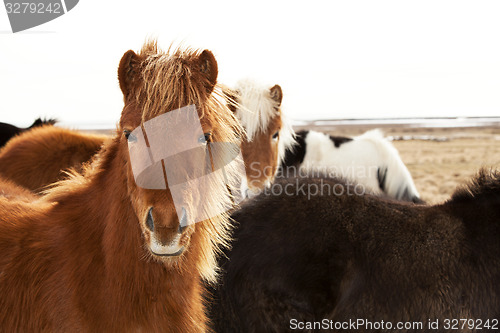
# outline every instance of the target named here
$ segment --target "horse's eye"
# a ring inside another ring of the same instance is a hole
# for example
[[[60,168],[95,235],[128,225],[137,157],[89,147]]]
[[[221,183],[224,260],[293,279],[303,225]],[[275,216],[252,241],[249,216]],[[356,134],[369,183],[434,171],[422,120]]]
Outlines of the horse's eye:
[[[211,142],[211,133],[205,133],[198,138],[198,141],[200,144],[204,144],[208,142]]]
[[[272,138],[274,141],[278,140],[279,136],[279,131],[277,131],[272,137]]]
[[[128,130],[124,130],[124,134],[126,138],[128,141],[129,142],[136,142],[137,140],[136,136],[131,133],[132,132]]]

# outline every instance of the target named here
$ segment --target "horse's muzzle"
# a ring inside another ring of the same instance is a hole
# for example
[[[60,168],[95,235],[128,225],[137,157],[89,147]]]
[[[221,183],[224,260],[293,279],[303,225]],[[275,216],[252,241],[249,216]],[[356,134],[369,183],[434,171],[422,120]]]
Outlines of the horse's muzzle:
[[[187,229],[188,225],[188,220],[187,213],[185,208],[182,208],[182,211],[181,216],[179,220],[179,225],[178,230],[179,234],[181,234]],[[155,232],[155,223],[153,215],[153,207],[151,207],[148,212],[146,220],[146,225],[151,232]]]

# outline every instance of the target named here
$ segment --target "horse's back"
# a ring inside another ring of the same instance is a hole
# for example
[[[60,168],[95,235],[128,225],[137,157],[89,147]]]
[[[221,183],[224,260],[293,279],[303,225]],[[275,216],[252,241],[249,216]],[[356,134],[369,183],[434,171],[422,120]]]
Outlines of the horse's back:
[[[75,168],[80,171],[83,163],[88,162],[100,148],[107,136],[83,134],[78,132],[46,125],[25,132],[9,141],[7,145],[0,151],[0,175],[16,183],[33,191],[38,191],[51,184],[64,178],[64,169]]]
[[[399,200],[409,201],[417,203],[424,203],[421,199],[409,170],[408,169],[401,158],[397,149],[389,140],[385,138],[380,130],[376,129],[367,132],[355,138],[358,142],[368,142],[372,144],[379,158],[380,171],[387,174],[383,177],[385,181],[379,185],[381,189],[390,196]]]
[[[344,138],[335,138],[320,132],[310,131],[304,140],[307,148],[305,154],[301,167],[306,172],[312,171],[315,174],[326,174],[336,177],[342,177],[358,183],[366,187],[367,192],[377,194],[381,193],[377,176],[378,169],[382,165],[384,161],[381,157],[375,144],[370,141]]]
[[[366,187],[367,192],[378,194],[385,193],[394,198],[406,201],[421,202],[418,192],[408,169],[401,159],[397,150],[392,143],[385,138],[380,130],[374,129],[352,138],[333,137],[320,132],[308,131],[305,141],[307,148],[303,159],[302,168],[306,170],[319,170],[357,182]]]

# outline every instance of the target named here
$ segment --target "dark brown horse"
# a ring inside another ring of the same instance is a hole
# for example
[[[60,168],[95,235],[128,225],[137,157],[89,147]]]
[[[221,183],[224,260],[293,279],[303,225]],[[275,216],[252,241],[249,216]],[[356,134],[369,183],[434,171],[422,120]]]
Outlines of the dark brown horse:
[[[223,271],[218,288],[211,290],[214,302],[210,312],[216,332],[253,332],[322,331],[357,332],[362,331],[435,332],[476,331],[470,327],[486,330],[500,326],[500,172],[481,171],[469,185],[457,190],[449,201],[441,205],[429,206],[391,201],[370,195],[357,196],[354,187],[331,179],[280,179],[270,188],[275,194],[261,194],[232,216],[238,223],[231,249],[220,261]],[[385,330],[380,324],[385,321]]]
[[[34,128],[39,127],[45,125],[54,125],[57,121],[54,119],[45,119],[37,118],[32,125],[26,128],[20,128],[14,125],[0,122],[0,148],[4,146],[10,139],[19,134]]]
[[[201,295],[201,279],[214,281],[216,266],[215,254],[219,246],[227,240],[228,218],[222,214],[195,224],[180,225],[189,215],[177,216],[170,185],[165,189],[150,189],[139,187],[135,180],[129,145],[135,129],[140,129],[151,120],[188,105],[195,105],[203,132],[210,140],[238,144],[239,126],[231,111],[214,94],[218,71],[215,59],[210,51],[182,50],[165,53],[158,50],[155,43],[147,43],[138,55],[132,51],[125,52],[119,66],[118,75],[125,102],[115,137],[102,147],[90,166],[86,167],[81,175],[76,173],[38,199],[24,197],[21,190],[0,184],[0,188],[16,194],[0,195],[0,332],[205,332],[206,318]],[[227,196],[227,189],[220,191],[220,186],[210,194],[216,198]],[[196,138],[201,148],[207,148],[206,141]],[[199,205],[193,201],[187,195],[186,204]]]

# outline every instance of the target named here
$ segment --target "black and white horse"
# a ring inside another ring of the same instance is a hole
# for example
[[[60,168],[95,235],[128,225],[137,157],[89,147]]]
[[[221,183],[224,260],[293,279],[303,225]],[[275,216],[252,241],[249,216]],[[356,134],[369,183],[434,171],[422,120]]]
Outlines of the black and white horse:
[[[285,158],[280,171],[284,173],[285,177],[294,174],[302,173],[311,174],[318,174],[343,177],[364,186],[368,192],[375,194],[383,194],[399,200],[421,202],[420,197],[410,173],[401,159],[397,150],[383,135],[380,130],[372,130],[355,137],[336,137],[315,131],[301,131],[296,134],[296,145],[291,149],[287,150]]]
[[[261,193],[231,216],[237,223],[231,249],[219,260],[222,270],[218,285],[211,290],[212,300],[210,315],[216,332],[247,332],[332,331],[353,332],[368,331],[421,332],[425,331],[454,332],[453,327],[474,330],[500,329],[500,172],[481,171],[469,185],[458,190],[448,202],[436,206],[417,205],[371,195],[353,195],[354,190],[345,182],[330,178],[322,179],[299,178],[279,179],[271,186],[281,186],[281,195]],[[339,186],[345,189],[344,195],[333,195],[326,192]],[[397,323],[409,324],[414,326],[397,327]],[[380,327],[381,320],[392,327]]]

